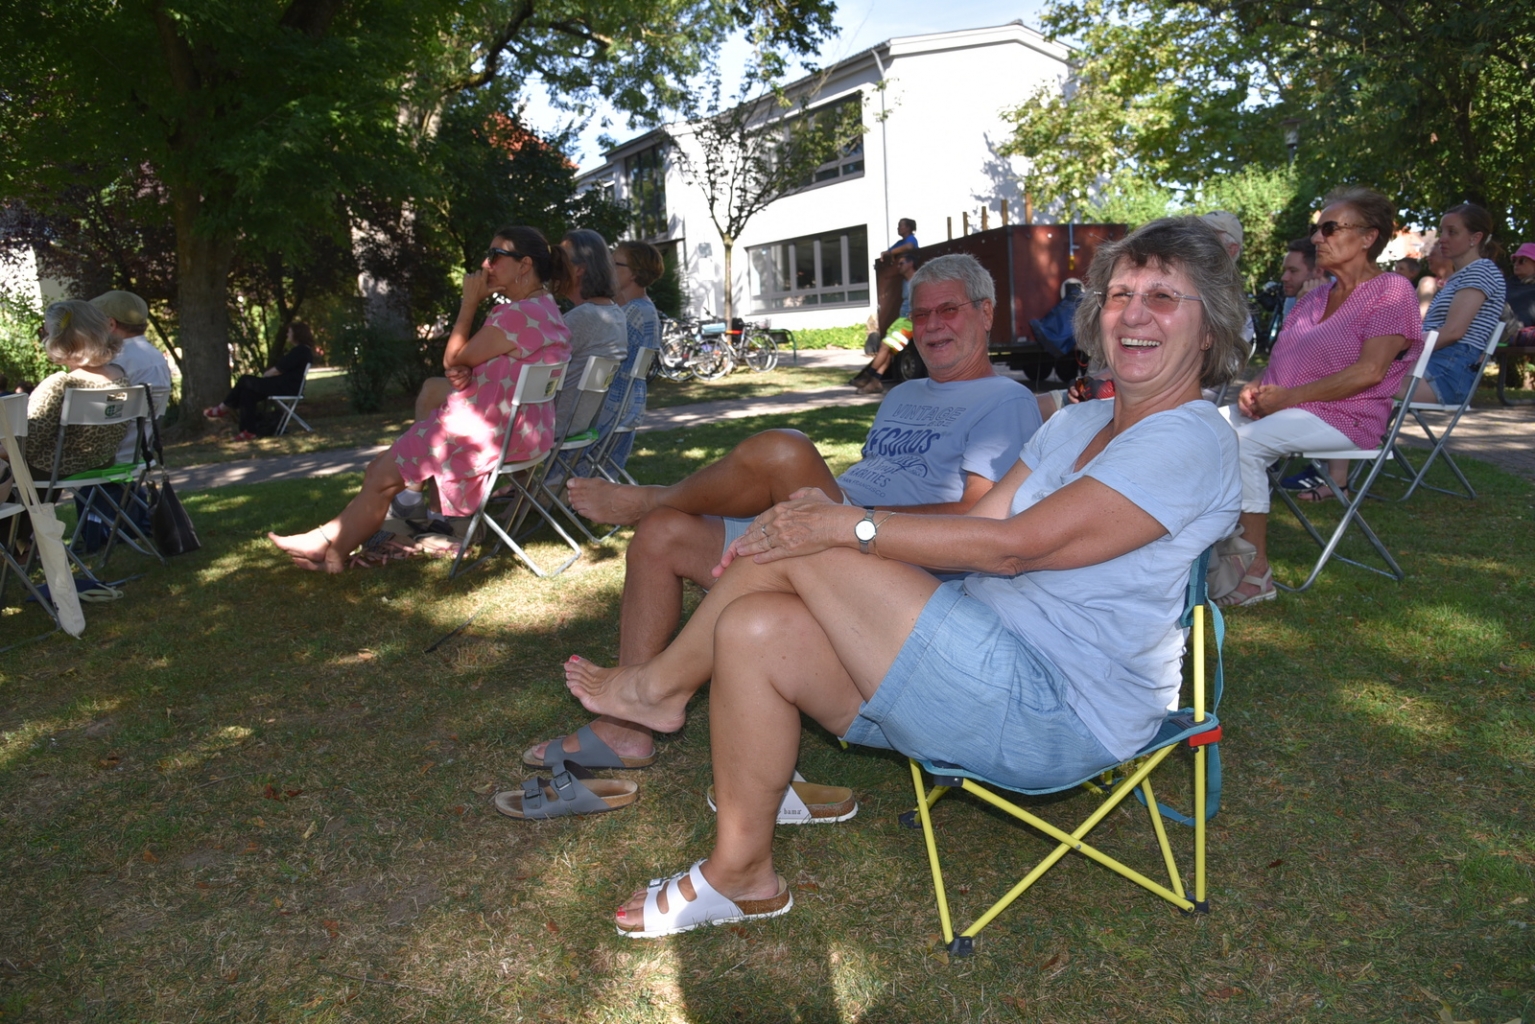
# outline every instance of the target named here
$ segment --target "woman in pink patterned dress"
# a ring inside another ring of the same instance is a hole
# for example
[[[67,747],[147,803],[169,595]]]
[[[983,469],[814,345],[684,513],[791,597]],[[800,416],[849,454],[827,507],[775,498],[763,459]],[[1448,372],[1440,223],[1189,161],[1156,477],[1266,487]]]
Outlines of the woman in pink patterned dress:
[[[451,391],[442,402],[368,466],[361,491],[334,520],[304,534],[267,536],[301,568],[337,573],[345,569],[347,556],[381,527],[393,497],[407,490],[419,493],[428,478],[435,477],[445,515],[472,515],[479,505],[486,474],[496,460],[507,424],[506,411],[524,365],[566,362],[570,356],[569,334],[550,292],[567,288],[572,270],[563,249],[550,247],[542,233],[532,227],[510,226],[498,231],[479,272],[466,275],[460,309],[446,347],[443,366]],[[510,462],[531,458],[549,450],[553,445],[554,407],[551,403],[521,410],[510,428],[514,435],[506,456]],[[478,306],[493,293],[509,299],[492,310],[479,331],[470,336]]]
[[[1242,488],[1241,523],[1244,538],[1258,550],[1239,588],[1218,602],[1226,606],[1246,606],[1275,598],[1276,592],[1266,552],[1266,530],[1269,507],[1268,465],[1286,453],[1301,450],[1373,449],[1381,443],[1401,381],[1420,352],[1423,338],[1415,291],[1403,276],[1384,272],[1376,261],[1394,232],[1394,203],[1370,189],[1348,188],[1330,193],[1311,237],[1317,249],[1317,267],[1333,278],[1300,298],[1285,322],[1262,377],[1243,388],[1227,415],[1238,433]]]

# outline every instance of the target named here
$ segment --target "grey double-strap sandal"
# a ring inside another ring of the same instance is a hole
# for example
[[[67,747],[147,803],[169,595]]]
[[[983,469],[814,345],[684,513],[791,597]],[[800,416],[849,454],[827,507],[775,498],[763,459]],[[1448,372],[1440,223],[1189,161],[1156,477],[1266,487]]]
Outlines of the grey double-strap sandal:
[[[613,811],[637,801],[637,784],[626,780],[596,779],[579,765],[565,761],[550,779],[533,778],[522,782],[521,789],[498,792],[492,800],[498,813],[517,819],[546,819],[571,815],[582,815]]]
[[[588,724],[580,728],[575,735],[578,743],[576,751],[566,751],[563,746],[566,737],[560,736],[547,741],[542,759],[533,755],[534,748],[530,748],[523,753],[523,763],[531,767],[554,767],[562,761],[579,765],[589,769],[633,769],[646,767],[656,760],[654,753],[644,757],[625,757],[615,752]]]

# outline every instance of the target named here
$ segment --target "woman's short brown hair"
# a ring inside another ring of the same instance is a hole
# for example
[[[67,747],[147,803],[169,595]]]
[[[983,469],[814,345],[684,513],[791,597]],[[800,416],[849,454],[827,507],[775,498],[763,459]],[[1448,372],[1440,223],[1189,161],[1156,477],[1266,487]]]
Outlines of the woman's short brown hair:
[[[1243,337],[1250,316],[1236,269],[1222,239],[1210,225],[1198,217],[1172,217],[1152,221],[1120,240],[1101,245],[1094,256],[1083,298],[1077,309],[1074,323],[1077,345],[1093,359],[1102,358],[1102,298],[1120,265],[1142,267],[1153,264],[1160,269],[1178,271],[1188,276],[1201,300],[1202,326],[1211,346],[1204,353],[1200,385],[1214,388],[1232,379],[1241,366],[1246,346]]]
[[[49,305],[45,313],[47,339],[44,344],[44,352],[51,362],[62,365],[67,358],[75,357],[82,358],[87,366],[97,366],[109,363],[121,353],[123,341],[112,333],[110,319],[96,307],[83,300],[63,300]]]
[[[1395,208],[1389,199],[1375,190],[1363,187],[1352,186],[1336,188],[1323,199],[1323,208],[1336,204],[1347,205],[1359,215],[1365,227],[1377,229],[1377,237],[1367,250],[1367,256],[1372,261],[1376,261],[1393,237],[1395,229]]]
[[[622,256],[635,282],[639,287],[646,288],[662,277],[665,272],[664,258],[659,249],[651,243],[631,240],[618,242],[614,249]]]

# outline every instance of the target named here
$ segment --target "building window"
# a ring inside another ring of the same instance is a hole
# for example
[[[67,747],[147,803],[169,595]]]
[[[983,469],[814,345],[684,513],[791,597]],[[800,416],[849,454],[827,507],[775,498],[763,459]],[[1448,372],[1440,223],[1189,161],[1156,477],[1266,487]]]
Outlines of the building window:
[[[813,170],[796,187],[801,190],[853,177],[861,177],[864,172],[863,138],[861,134],[833,157]],[[861,117],[862,103],[860,95],[855,95],[825,107],[811,111],[804,116],[837,120],[849,117]]]
[[[665,192],[665,156],[662,144],[658,144],[625,158],[624,169],[628,187],[628,197],[633,238],[648,239],[666,235],[669,229]]]
[[[765,312],[833,306],[867,306],[870,297],[869,280],[870,265],[866,227],[859,226],[770,244],[748,249],[749,284],[754,312]]]

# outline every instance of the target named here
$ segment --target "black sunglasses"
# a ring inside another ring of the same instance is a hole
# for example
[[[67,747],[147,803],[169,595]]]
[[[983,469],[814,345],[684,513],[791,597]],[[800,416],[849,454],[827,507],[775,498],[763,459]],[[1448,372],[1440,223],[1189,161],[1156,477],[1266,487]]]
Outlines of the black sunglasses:
[[[486,261],[492,263],[499,257],[505,257],[517,259],[524,259],[531,258],[513,250],[508,250],[496,247],[490,247],[487,252]]]
[[[1348,224],[1333,220],[1328,220],[1318,224],[1315,230],[1320,232],[1324,237],[1329,238],[1340,230],[1355,229],[1367,229],[1367,225]]]

